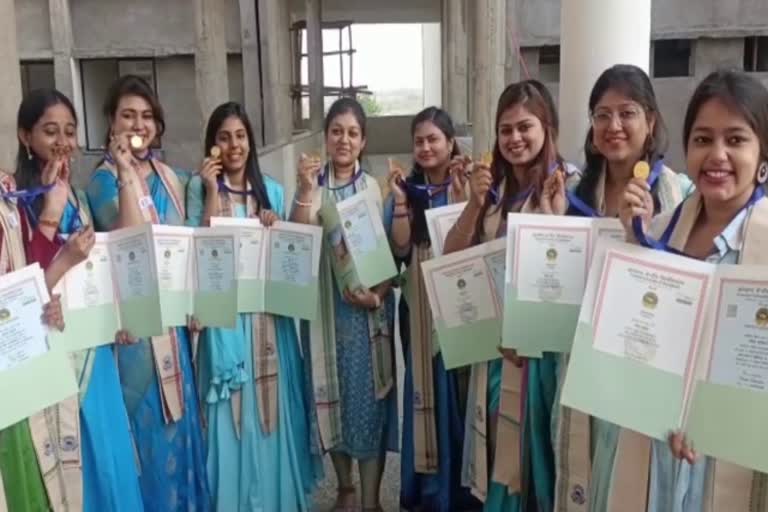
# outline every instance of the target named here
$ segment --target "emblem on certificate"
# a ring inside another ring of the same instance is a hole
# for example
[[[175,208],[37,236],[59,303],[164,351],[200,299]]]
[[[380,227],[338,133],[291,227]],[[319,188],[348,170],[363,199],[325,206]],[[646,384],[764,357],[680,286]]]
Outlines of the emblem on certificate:
[[[757,327],[768,327],[768,308],[762,307],[757,310],[755,319]]]
[[[654,292],[650,292],[645,293],[642,299],[642,303],[645,308],[651,310],[655,309],[658,304],[658,296]]]
[[[3,308],[1,309],[0,310],[0,323],[8,321],[11,317],[11,313],[7,308]]]
[[[551,248],[546,251],[546,257],[548,261],[555,261],[557,258],[558,254],[556,249],[552,248]]]

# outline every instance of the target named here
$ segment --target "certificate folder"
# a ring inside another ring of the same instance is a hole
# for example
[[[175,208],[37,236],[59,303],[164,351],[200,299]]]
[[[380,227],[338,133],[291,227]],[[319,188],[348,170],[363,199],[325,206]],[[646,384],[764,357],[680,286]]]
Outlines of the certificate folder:
[[[22,269],[0,276],[0,388],[3,392],[3,405],[0,409],[0,429],[6,428],[43,409],[78,393],[78,386],[69,356],[49,335],[47,327],[42,324],[43,305],[50,301],[42,269],[36,263]]]
[[[498,358],[501,332],[502,293],[506,244],[503,238],[421,263],[437,337],[445,366],[449,369]]]
[[[768,472],[768,446],[764,441],[764,427],[768,418],[768,375],[765,356],[768,351],[768,267],[745,265],[715,265],[667,253],[609,241],[599,241],[591,267],[562,394],[562,404],[660,440],[666,440],[670,432],[683,430],[698,452],[763,472]]]

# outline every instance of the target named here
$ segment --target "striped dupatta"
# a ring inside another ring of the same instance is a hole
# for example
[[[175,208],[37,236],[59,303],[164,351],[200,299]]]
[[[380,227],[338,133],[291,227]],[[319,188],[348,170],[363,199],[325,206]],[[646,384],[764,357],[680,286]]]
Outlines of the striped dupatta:
[[[264,313],[252,313],[252,333],[254,378],[262,433],[268,435],[276,431],[279,418],[278,403],[278,388],[279,384],[278,373],[279,364],[277,339],[274,319],[272,315]],[[229,192],[223,188],[219,191],[219,215],[223,217],[235,217],[234,205]],[[241,389],[235,389],[231,395],[231,405],[236,428],[236,432],[240,433],[241,409]],[[258,217],[261,206],[250,192],[246,197],[246,211],[249,218]],[[228,178],[224,176],[224,184],[229,187]],[[250,183],[247,183],[247,191],[251,189]]]

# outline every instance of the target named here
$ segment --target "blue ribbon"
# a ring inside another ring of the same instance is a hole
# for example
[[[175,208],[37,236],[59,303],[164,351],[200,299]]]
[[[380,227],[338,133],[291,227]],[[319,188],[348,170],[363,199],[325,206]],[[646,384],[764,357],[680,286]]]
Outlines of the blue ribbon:
[[[639,216],[632,219],[632,227],[635,237],[639,243],[645,247],[668,252],[680,255],[685,255],[684,253],[669,246],[669,241],[679,220],[685,200],[678,205],[673,214],[669,224],[659,240],[655,240],[644,233],[642,224],[642,220]],[[749,200],[737,213],[734,218],[740,214],[744,210],[749,208],[765,196],[765,193],[762,185],[758,185],[755,189]]]
[[[364,170],[360,167],[357,173],[354,174],[350,182],[340,186],[336,187],[331,187],[329,186],[326,188],[330,191],[334,191],[343,189],[347,187],[352,186],[362,177]],[[318,177],[318,184],[322,187],[326,185],[329,181],[330,166],[327,163],[322,173]]]
[[[567,190],[566,193],[569,203],[572,206],[584,216],[587,217],[597,218],[602,217],[602,215],[571,191]],[[647,181],[651,188],[654,186],[660,175],[664,166],[664,160],[659,158],[652,168]]]
[[[153,151],[150,147],[145,157],[134,155],[134,157],[141,161],[151,161],[155,156]],[[116,163],[110,152],[106,151],[104,154],[104,160],[113,165],[116,165]]]
[[[507,205],[513,205],[519,202],[527,200],[533,191],[533,184],[525,190],[520,192],[507,200]],[[492,188],[489,191],[493,205],[498,205],[501,199],[501,194],[497,187],[496,189]],[[556,169],[562,164],[556,161],[550,167],[547,171],[547,177],[551,176]],[[562,167],[565,167],[564,162]]]
[[[41,195],[43,195],[52,190],[56,183],[53,183],[49,185],[41,186],[30,189],[26,189],[3,193],[1,196],[4,199],[11,199],[9,200],[17,199],[23,201],[31,201]]]
[[[406,181],[405,184],[408,195],[427,198],[428,200],[436,192],[441,192],[452,184],[452,178],[449,179],[439,184],[417,184]]]
[[[255,190],[251,189],[252,190],[235,190],[226,185],[223,179],[219,178],[217,180],[219,192],[226,192],[232,194],[243,196],[248,196],[250,195],[255,197]]]

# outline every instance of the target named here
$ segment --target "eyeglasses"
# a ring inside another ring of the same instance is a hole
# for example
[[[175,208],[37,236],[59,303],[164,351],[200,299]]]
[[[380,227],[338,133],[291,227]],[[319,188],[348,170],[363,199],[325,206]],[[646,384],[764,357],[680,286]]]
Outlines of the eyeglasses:
[[[642,110],[638,108],[624,108],[618,111],[613,111],[606,109],[597,110],[591,114],[591,118],[592,122],[595,127],[604,127],[608,126],[613,122],[614,118],[618,117],[619,125],[624,126],[633,124],[639,120],[642,113]]]

